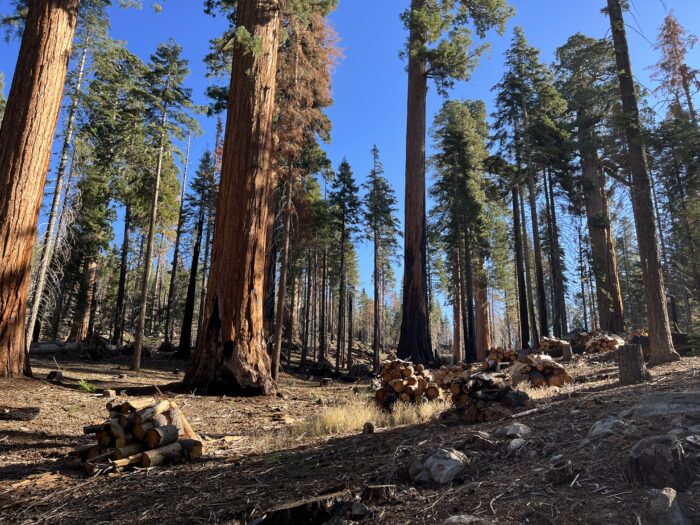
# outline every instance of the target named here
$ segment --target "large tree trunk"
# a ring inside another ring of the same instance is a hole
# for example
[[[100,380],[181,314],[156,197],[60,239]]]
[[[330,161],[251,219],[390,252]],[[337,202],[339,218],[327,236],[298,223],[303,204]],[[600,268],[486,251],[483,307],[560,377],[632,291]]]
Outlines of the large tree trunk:
[[[71,103],[68,115],[66,128],[56,179],[48,223],[46,230],[32,301],[32,305],[26,332],[27,341],[31,340],[35,325],[42,302],[46,278],[54,247],[54,229],[58,215],[58,210],[63,188],[63,184],[69,152],[72,141],[75,119],[79,98],[82,88],[89,37],[83,46],[80,58],[75,88],[71,98]]]
[[[649,324],[650,348],[650,363],[653,365],[680,359],[673,347],[667,309],[664,285],[658,250],[658,242],[654,220],[654,213],[637,100],[620,0],[608,0],[608,12],[611,23],[623,109],[625,116],[624,121],[628,147],[628,162],[632,178],[632,201],[640,255]]]
[[[143,345],[148,298],[148,289],[152,266],[152,258],[154,247],[155,234],[162,169],[163,160],[165,145],[166,131],[165,127],[167,116],[167,108],[165,105],[162,110],[160,140],[156,171],[156,176],[151,205],[146,247],[140,292],[140,305],[134,344],[134,351],[131,369],[136,371],[140,370],[141,356]]]
[[[196,229],[195,239],[190,270],[189,280],[183,316],[183,320],[177,353],[177,357],[185,359],[189,359],[191,354],[192,338],[192,327],[194,315],[195,300],[196,294],[198,269],[205,217],[204,209],[200,209],[200,213]]]
[[[73,323],[67,341],[79,343],[87,339],[89,330],[91,306],[93,298],[94,286],[96,280],[97,264],[94,260],[86,260],[84,263],[83,277],[78,294],[79,294],[76,303],[76,307],[73,318]]]
[[[186,158],[183,174],[178,221],[176,232],[176,236],[173,251],[173,262],[172,264],[166,309],[165,330],[165,341],[170,343],[172,336],[172,324],[171,319],[176,287],[177,267],[179,256],[180,241],[184,222],[184,204],[190,153],[191,135],[188,138]]]
[[[273,151],[273,119],[275,102],[277,57],[280,34],[280,0],[239,0],[237,7],[237,27],[245,28],[258,45],[256,53],[246,49],[246,44],[238,41],[234,44],[232,73],[222,168],[222,175],[218,201],[212,258],[202,335],[185,377],[183,384],[204,394],[220,388],[226,391],[242,389],[264,394],[275,393],[275,384],[271,377],[263,323],[263,292],[267,233],[274,219],[270,205],[270,195],[275,186],[275,174],[270,170]]]
[[[131,205],[127,203],[126,208],[124,226],[124,232],[121,253],[120,269],[117,298],[116,303],[116,317],[115,326],[112,339],[112,344],[119,346],[122,344],[125,321],[125,310],[126,284],[130,235],[131,223]]]
[[[0,132],[0,377],[11,377],[31,372],[26,352],[25,333],[26,306],[30,277],[31,258],[46,174],[49,167],[52,143],[59,113],[61,100],[76,22],[79,0],[34,0],[30,4],[17,62]]]
[[[530,332],[528,316],[527,288],[526,283],[523,251],[522,228],[520,218],[520,208],[518,184],[514,183],[512,190],[513,230],[517,280],[519,312],[520,326],[520,341],[523,349],[530,349]]]
[[[586,208],[588,229],[590,239],[593,264],[593,271],[596,283],[596,294],[598,315],[601,330],[620,333],[625,331],[623,305],[618,273],[617,262],[604,175],[598,165],[595,151],[589,151],[584,148],[581,152],[581,161],[583,177],[583,190]],[[590,143],[590,137],[581,137],[581,143]]]
[[[421,57],[410,56],[408,68],[408,86],[406,164],[403,303],[401,329],[398,348],[398,357],[411,360],[415,363],[429,363],[432,359],[432,347],[430,337],[430,323],[427,287],[426,254],[425,172],[426,111],[427,81],[426,64]],[[424,38],[417,29],[411,29],[409,46],[413,47]],[[410,10],[414,13],[423,8],[426,0],[412,0]]]

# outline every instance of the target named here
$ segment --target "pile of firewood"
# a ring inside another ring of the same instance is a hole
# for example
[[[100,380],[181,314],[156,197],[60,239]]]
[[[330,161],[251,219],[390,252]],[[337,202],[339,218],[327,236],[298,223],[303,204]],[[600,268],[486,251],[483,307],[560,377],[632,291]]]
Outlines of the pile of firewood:
[[[586,353],[592,354],[609,352],[615,350],[620,346],[624,345],[625,341],[619,336],[612,334],[611,335],[603,333],[588,341],[585,348]]]
[[[530,400],[526,393],[513,389],[510,375],[503,373],[480,372],[469,375],[467,379],[461,378],[450,384],[451,400],[458,412],[460,421],[466,423],[476,423],[499,420],[511,415],[519,409],[528,407]]]
[[[96,443],[78,447],[70,454],[76,457],[75,466],[82,467],[89,473],[112,471],[130,466],[151,467],[167,463],[176,463],[201,457],[203,450],[201,439],[193,430],[176,403],[165,400],[157,401],[151,399],[143,401],[132,401],[121,403],[108,402],[109,418],[104,423],[86,426],[83,430],[86,435],[94,435]]]
[[[521,360],[518,369],[518,373],[534,387],[561,386],[573,382],[573,378],[568,374],[564,366],[547,355],[531,354]]]
[[[488,354],[481,363],[483,370],[492,370],[508,366],[517,360],[518,356],[516,351],[511,349],[505,349],[501,347],[496,347],[498,348],[491,349]]]
[[[442,397],[442,391],[434,380],[430,371],[426,370],[422,364],[414,365],[408,361],[397,359],[392,361],[385,361],[380,372],[381,387],[375,391],[375,400],[380,406],[387,407],[396,401],[411,402],[422,402],[426,400],[431,401]]]
[[[555,337],[547,337],[545,336],[541,338],[540,345],[540,351],[544,353],[557,352],[562,352],[563,348],[567,343],[566,341],[559,339]]]
[[[601,335],[601,332],[597,331],[593,331],[587,332],[585,331],[576,332],[571,335],[570,341],[571,347],[585,346],[591,340]]]
[[[434,380],[440,389],[447,390],[453,382],[459,379],[467,379],[472,373],[472,365],[461,362],[448,366],[441,366],[434,374]]]

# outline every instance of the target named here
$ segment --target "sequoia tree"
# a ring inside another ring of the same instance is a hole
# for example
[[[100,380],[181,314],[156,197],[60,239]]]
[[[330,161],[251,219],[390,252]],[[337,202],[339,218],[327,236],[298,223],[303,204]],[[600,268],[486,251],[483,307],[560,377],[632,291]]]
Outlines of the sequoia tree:
[[[53,136],[56,126],[80,0],[36,0],[30,4],[12,84],[0,130],[0,378],[30,373],[29,362],[25,355],[25,314],[30,275],[30,263],[46,174],[49,166]]]
[[[621,4],[621,0],[607,0],[607,11],[610,21],[616,60],[627,145],[627,161],[632,183],[632,203],[640,257],[642,264],[642,270],[648,317],[651,356],[650,360],[651,364],[659,364],[680,358],[673,347],[664,286],[664,281],[660,261],[654,210],[643,135],[640,118],[636,89],[631,64]]]
[[[488,30],[495,27],[502,33],[506,22],[513,12],[505,0],[411,0],[410,9],[401,16],[409,32],[409,38],[405,54],[408,59],[408,93],[406,144],[405,219],[403,301],[401,329],[398,350],[399,357],[412,359],[416,363],[426,363],[432,359],[429,325],[429,306],[427,291],[425,177],[426,108],[428,80],[433,78],[439,91],[443,93],[458,79],[467,80],[486,45],[472,47],[471,24],[480,38],[484,38]]]
[[[222,168],[211,264],[202,333],[184,380],[185,386],[204,394],[220,387],[227,391],[242,389],[264,394],[274,394],[275,385],[271,377],[263,324],[262,298],[266,256],[266,238],[273,219],[270,196],[275,187],[275,175],[272,170],[273,140],[272,129],[275,99],[277,58],[280,35],[280,0],[239,0],[236,13],[237,21]]]

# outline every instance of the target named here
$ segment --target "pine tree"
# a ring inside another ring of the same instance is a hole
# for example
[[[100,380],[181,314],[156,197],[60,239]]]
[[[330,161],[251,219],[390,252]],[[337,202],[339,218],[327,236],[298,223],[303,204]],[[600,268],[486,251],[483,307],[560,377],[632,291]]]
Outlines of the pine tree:
[[[651,193],[651,188],[647,165],[636,90],[632,70],[621,4],[620,0],[607,0],[607,12],[611,25],[623,111],[625,133],[628,147],[627,158],[627,167],[631,173],[632,187],[632,202],[642,267],[649,325],[651,364],[659,364],[680,358],[673,347],[664,287],[664,281],[659,258],[658,243]]]
[[[458,79],[468,79],[486,45],[472,47],[470,24],[480,38],[484,38],[488,30],[496,27],[502,34],[506,22],[513,12],[505,0],[456,1],[452,0],[412,0],[410,8],[402,16],[409,33],[408,45],[404,53],[408,60],[408,102],[407,119],[404,266],[402,324],[398,353],[400,358],[410,358],[416,363],[425,363],[433,360],[429,329],[429,306],[427,296],[425,182],[426,101],[429,78],[433,79],[439,92],[443,93]]]
[[[384,168],[380,159],[379,150],[376,145],[372,149],[373,167],[366,181],[363,186],[365,190],[363,214],[365,223],[365,236],[373,245],[373,272],[374,294],[373,334],[372,338],[373,358],[373,368],[378,371],[380,356],[380,347],[382,339],[381,324],[383,301],[381,290],[381,275],[387,271],[398,251],[397,239],[400,234],[399,225],[396,215],[396,210],[397,201],[392,187],[384,176]]]
[[[132,370],[139,370],[144,333],[147,305],[148,289],[151,272],[151,263],[158,211],[159,194],[166,146],[172,136],[182,139],[186,129],[195,129],[196,125],[186,111],[191,105],[191,90],[183,87],[184,82],[189,73],[187,61],[181,58],[182,48],[172,40],[159,46],[151,58],[151,64],[145,78],[147,93],[147,113],[150,125],[150,131],[158,142],[158,151],[155,172],[155,181],[150,209],[150,215],[140,294],[140,310],[136,329]]]

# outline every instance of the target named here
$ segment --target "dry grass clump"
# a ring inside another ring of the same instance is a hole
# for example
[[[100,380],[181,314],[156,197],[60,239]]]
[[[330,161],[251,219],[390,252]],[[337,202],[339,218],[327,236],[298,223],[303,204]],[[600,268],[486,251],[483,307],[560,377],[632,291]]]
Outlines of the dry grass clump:
[[[381,410],[373,401],[363,400],[354,400],[344,404],[322,407],[317,413],[302,421],[293,423],[284,429],[269,436],[265,441],[263,447],[266,451],[279,450],[303,443],[308,440],[312,440],[330,436],[337,436],[362,432],[364,425],[369,422],[373,423],[375,429],[386,428],[424,423],[440,412],[448,408],[443,401],[430,402],[421,404],[395,403],[389,412]]]

